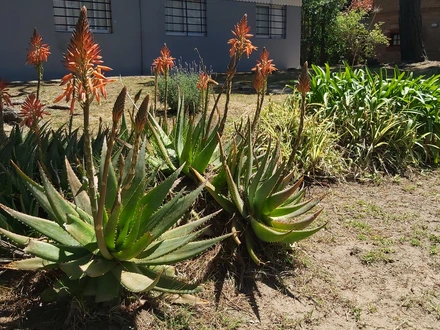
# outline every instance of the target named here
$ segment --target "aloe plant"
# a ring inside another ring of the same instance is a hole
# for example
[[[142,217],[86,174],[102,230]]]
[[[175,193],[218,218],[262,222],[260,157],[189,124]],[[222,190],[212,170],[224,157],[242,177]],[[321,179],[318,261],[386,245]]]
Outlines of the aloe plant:
[[[192,169],[198,179],[206,184],[206,188],[213,197],[225,210],[234,215],[231,222],[231,231],[237,244],[241,244],[241,239],[244,237],[246,247],[250,256],[255,263],[259,265],[263,263],[261,259],[257,254],[258,246],[261,242],[272,243],[290,244],[309,237],[324,227],[326,223],[312,229],[306,229],[321,213],[322,209],[310,214],[308,212],[318,204],[321,199],[303,201],[304,191],[301,187],[302,178],[293,183],[294,171],[284,175],[285,163],[280,163],[280,149],[278,144],[272,151],[271,141],[265,152],[261,153],[252,138],[252,131],[250,122],[248,122],[246,132],[241,139],[230,148],[230,153],[226,155],[220,142],[222,169],[210,183],[196,170]],[[227,186],[226,192],[221,188]]]
[[[187,117],[184,105],[185,101],[183,97],[180,97],[176,120],[169,135],[168,135],[150,113],[148,116],[147,125],[154,138],[154,142],[156,146],[156,157],[149,155],[149,160],[158,165],[163,164],[169,170],[176,170],[177,167],[183,166],[182,171],[186,176],[191,176],[190,167],[194,168],[199,172],[203,174],[209,165],[219,166],[219,150],[217,137],[218,127],[218,122],[209,128],[206,118],[206,113],[204,112],[198,121],[193,116]]]
[[[160,184],[146,192],[146,141],[143,137],[149,111],[149,95],[143,100],[134,120],[134,142],[126,157],[120,152],[113,153],[120,122],[124,112],[126,92],[125,86],[116,100],[112,113],[112,125],[108,140],[102,145],[100,167],[95,171],[89,114],[92,102],[106,96],[106,84],[111,82],[102,73],[111,69],[102,65],[99,45],[94,42],[87,19],[87,9],[83,6],[65,56],[65,65],[71,72],[62,79],[62,84],[66,86],[63,93],[57,100],[64,98],[71,103],[72,112],[76,101],[80,104],[84,115],[84,177],[81,181],[73,170],[69,162],[65,161],[65,169],[73,201],[65,199],[56,189],[40,165],[41,185],[30,178],[17,166],[16,170],[28,189],[48,215],[48,219],[22,213],[0,204],[0,208],[41,234],[44,239],[35,239],[0,228],[0,233],[20,246],[32,257],[7,264],[7,268],[27,270],[59,268],[65,272],[68,279],[83,284],[80,294],[95,296],[96,302],[112,300],[118,297],[122,287],[134,292],[142,292],[154,289],[165,292],[190,293],[198,291],[202,288],[195,284],[187,284],[177,279],[170,265],[197,255],[229,235],[203,240],[197,240],[203,233],[206,227],[199,229],[213,214],[179,227],[175,227],[178,220],[187,212],[202,189],[203,185],[186,195],[183,188],[168,198],[168,193],[177,186],[181,166]]]
[[[197,240],[203,233],[206,227],[199,228],[215,214],[212,214],[179,227],[172,228],[191,206],[203,188],[203,185],[186,195],[182,189],[164,203],[169,193],[179,182],[178,177],[182,168],[178,169],[160,184],[146,192],[145,140],[139,150],[132,149],[125,159],[119,152],[119,170],[115,169],[110,157],[113,133],[108,143],[104,143],[98,177],[100,196],[99,201],[103,203],[102,228],[97,228],[102,232],[105,245],[109,255],[104,255],[98,243],[90,199],[81,181],[74,172],[69,162],[66,160],[66,172],[74,201],[67,201],[53,186],[41,168],[40,173],[42,185],[36,183],[17,167],[17,171],[24,183],[47,213],[50,219],[46,219],[22,213],[0,204],[1,208],[13,217],[41,234],[44,240],[32,238],[14,233],[5,229],[0,229],[0,233],[25,250],[32,258],[11,262],[4,267],[25,270],[59,268],[64,271],[70,280],[79,280],[88,282],[82,294],[94,295],[97,302],[115,299],[120,294],[121,286],[130,291],[141,292],[153,289],[173,293],[191,293],[200,291],[201,287],[195,284],[186,284],[175,277],[172,264],[195,256],[228,236],[222,236],[204,240]],[[116,104],[123,104],[120,93]]]

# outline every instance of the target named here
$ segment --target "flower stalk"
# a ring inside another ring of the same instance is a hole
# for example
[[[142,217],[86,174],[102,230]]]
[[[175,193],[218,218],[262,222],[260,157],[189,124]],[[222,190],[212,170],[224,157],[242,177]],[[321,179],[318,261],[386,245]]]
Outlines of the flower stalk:
[[[249,58],[250,54],[255,50],[257,50],[257,47],[253,45],[250,39],[253,35],[249,33],[251,28],[248,25],[247,15],[245,14],[238,23],[234,26],[233,35],[235,36],[228,41],[231,46],[229,53],[230,57],[230,61],[227,68],[226,79],[214,103],[213,109],[217,108],[221,95],[226,91],[226,98],[224,112],[219,127],[219,134],[221,135],[224,129],[226,123],[228,112],[232,85],[232,81],[236,73],[237,66],[243,54],[245,54]],[[214,110],[210,116],[208,123],[208,127],[210,127],[212,123],[214,115]]]
[[[152,65],[152,69],[155,74],[155,103],[154,108],[156,112],[157,95],[157,91],[158,75],[163,74],[165,81],[165,93],[164,97],[165,101],[164,106],[164,127],[166,131],[168,126],[167,119],[167,112],[168,104],[167,106],[168,88],[168,78],[170,69],[174,66],[174,62],[175,58],[171,57],[171,53],[166,44],[165,43],[160,52],[161,55],[154,60]]]
[[[252,69],[255,73],[253,84],[254,87],[257,92],[257,106],[255,116],[252,123],[251,130],[255,130],[258,124],[264,100],[265,95],[267,92],[267,84],[268,76],[273,72],[277,70],[272,62],[274,61],[269,58],[269,52],[264,47],[256,66]]]
[[[43,78],[43,62],[47,62],[48,58],[50,54],[50,46],[42,43],[42,36],[38,33],[36,28],[34,28],[33,35],[30,40],[26,64],[32,65],[35,67],[37,74],[37,87],[36,98],[39,99],[40,97],[40,88],[41,82]]]
[[[296,89],[301,93],[300,120],[297,134],[286,168],[288,171],[292,165],[299,146],[304,124],[304,120],[306,108],[306,98],[307,94],[310,90],[310,78],[308,70],[308,62],[306,61],[302,67],[302,71],[300,75],[298,84]]]
[[[91,204],[91,208],[98,247],[104,258],[108,259],[112,259],[113,257],[108,250],[104,240],[103,227],[103,217],[98,214],[97,188],[95,182],[95,170],[91,143],[90,120],[90,107],[95,98],[99,104],[101,96],[106,97],[106,86],[111,80],[105,77],[103,72],[111,70],[110,68],[102,65],[103,62],[99,45],[94,41],[87,18],[87,11],[86,7],[82,7],[79,18],[72,35],[67,51],[64,55],[64,65],[71,72],[62,78],[61,85],[65,85],[63,94],[54,101],[57,102],[64,98],[66,101],[71,103],[70,108],[70,113],[73,114],[75,101],[78,101],[83,111],[84,147],[84,153],[86,168],[86,173],[88,181],[88,193]]]
[[[6,82],[1,79],[0,80],[0,142],[7,139],[7,136],[4,130],[4,103],[7,105],[12,106],[12,103],[10,99],[10,95],[8,91],[7,84]]]

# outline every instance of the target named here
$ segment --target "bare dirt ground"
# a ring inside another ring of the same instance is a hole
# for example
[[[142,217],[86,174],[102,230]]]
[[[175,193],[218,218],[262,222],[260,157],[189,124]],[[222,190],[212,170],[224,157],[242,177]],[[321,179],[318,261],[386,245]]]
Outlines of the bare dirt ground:
[[[326,229],[295,246],[289,256],[290,265],[273,265],[246,273],[241,290],[237,291],[232,276],[226,275],[221,292],[214,277],[225,265],[217,264],[202,296],[209,304],[202,306],[179,306],[168,303],[151,303],[138,296],[133,303],[119,308],[87,312],[79,307],[75,301],[68,308],[63,305],[44,305],[38,300],[39,287],[47,282],[47,275],[39,275],[39,281],[8,270],[0,276],[0,329],[56,329],[64,323],[74,329],[98,329],[105,325],[112,329],[353,329],[439,329],[440,319],[440,171],[412,174],[409,178],[395,177],[367,183],[344,183],[320,187],[315,185],[310,191],[310,195],[328,194],[321,204],[326,209],[320,217],[329,221]],[[33,288],[34,295],[29,293],[29,288]]]

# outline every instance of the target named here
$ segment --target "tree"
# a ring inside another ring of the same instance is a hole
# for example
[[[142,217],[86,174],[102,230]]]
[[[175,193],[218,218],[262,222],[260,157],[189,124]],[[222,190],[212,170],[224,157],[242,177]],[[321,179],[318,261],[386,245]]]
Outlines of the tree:
[[[301,49],[301,63],[307,61],[310,63],[323,64],[329,60],[329,50],[331,42],[331,28],[335,23],[338,14],[347,0],[304,0],[302,7],[302,26]]]
[[[338,62],[343,59],[354,65],[368,60],[374,58],[376,45],[383,44],[388,45],[388,39],[384,34],[381,27],[382,23],[373,24],[374,19],[369,18],[369,13],[364,9],[369,7],[356,6],[351,6],[346,11],[339,13],[335,24],[333,28],[333,36],[334,40],[331,44],[332,57],[334,61]],[[368,20],[372,23],[367,24]]]
[[[401,51],[401,60],[404,62],[420,62],[427,59],[423,41],[421,10],[421,0],[399,0],[400,7],[399,12],[400,47]]]

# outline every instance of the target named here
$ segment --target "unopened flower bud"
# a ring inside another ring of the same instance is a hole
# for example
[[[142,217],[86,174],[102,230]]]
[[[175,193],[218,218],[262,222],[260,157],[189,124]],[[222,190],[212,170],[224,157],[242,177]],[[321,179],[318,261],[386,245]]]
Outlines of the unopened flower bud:
[[[147,120],[148,110],[149,99],[149,95],[147,95],[142,102],[136,115],[135,122],[135,131],[139,134],[143,130]]]
[[[124,111],[126,94],[126,87],[123,87],[114,104],[112,115],[113,115],[113,121],[114,123],[118,123],[122,116]]]
[[[298,91],[305,95],[306,93],[310,91],[310,77],[308,71],[308,62],[306,61],[302,67],[302,71],[300,75],[297,87]]]

